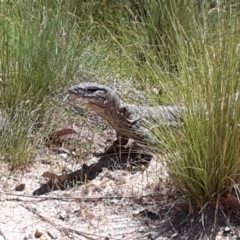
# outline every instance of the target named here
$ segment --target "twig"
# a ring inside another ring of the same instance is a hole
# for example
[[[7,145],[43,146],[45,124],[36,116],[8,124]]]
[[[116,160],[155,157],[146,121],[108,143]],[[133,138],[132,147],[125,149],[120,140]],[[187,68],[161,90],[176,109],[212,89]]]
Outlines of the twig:
[[[156,196],[163,196],[163,194],[159,193],[158,195],[157,193],[139,196],[140,197],[132,196],[113,196],[91,197],[57,197],[41,196],[23,195],[16,194],[12,193],[8,193],[1,191],[0,190],[0,194],[8,195],[9,196],[14,196],[18,198],[4,199],[4,201],[21,201],[20,197],[27,198],[32,198],[44,201],[47,200],[58,200],[63,201],[74,200],[78,200],[86,202],[89,202],[98,200],[113,199],[131,199],[148,198],[152,198]]]
[[[0,235],[5,239],[3,240],[7,240],[1,229],[0,230]]]

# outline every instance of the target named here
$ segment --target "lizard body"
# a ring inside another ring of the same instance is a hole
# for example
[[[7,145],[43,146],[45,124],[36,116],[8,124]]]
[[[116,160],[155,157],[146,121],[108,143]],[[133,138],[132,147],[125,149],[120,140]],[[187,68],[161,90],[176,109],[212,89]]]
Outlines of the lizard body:
[[[104,85],[91,82],[84,82],[77,85],[70,87],[68,91],[69,95],[69,100],[77,100],[86,104],[87,107],[94,111],[111,125],[116,131],[118,137],[122,137],[126,139],[133,139],[140,142],[154,144],[155,140],[153,135],[147,126],[152,126],[148,124],[156,124],[159,126],[164,126],[169,125],[175,127],[179,122],[181,120],[182,114],[186,110],[186,106],[179,106],[175,105],[171,106],[158,106],[154,107],[138,106],[126,103],[121,100],[114,90]]]

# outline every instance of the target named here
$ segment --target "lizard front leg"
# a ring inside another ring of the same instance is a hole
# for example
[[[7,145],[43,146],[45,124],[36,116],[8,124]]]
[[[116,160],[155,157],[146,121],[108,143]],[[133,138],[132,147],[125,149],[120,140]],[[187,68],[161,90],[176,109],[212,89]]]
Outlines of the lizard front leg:
[[[125,122],[130,125],[136,124],[140,119],[141,121],[141,117],[137,117],[133,119],[130,118],[131,114],[129,114],[129,110],[127,106],[123,106],[119,108],[118,114],[123,118],[124,118]]]

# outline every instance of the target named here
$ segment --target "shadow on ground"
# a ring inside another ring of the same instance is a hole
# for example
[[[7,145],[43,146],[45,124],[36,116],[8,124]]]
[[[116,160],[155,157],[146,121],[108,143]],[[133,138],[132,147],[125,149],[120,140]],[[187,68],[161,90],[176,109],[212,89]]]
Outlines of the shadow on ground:
[[[148,153],[141,147],[134,142],[133,145],[126,147],[125,145],[113,144],[105,153],[101,155],[98,162],[90,165],[83,164],[81,169],[67,174],[57,175],[53,173],[47,172],[44,173],[43,176],[50,179],[47,183],[40,186],[40,188],[34,191],[32,195],[42,195],[55,190],[63,190],[68,189],[74,186],[83,184],[87,182],[96,178],[98,174],[102,172],[104,168],[106,168],[112,171],[119,169],[123,169],[131,171],[139,171],[143,166],[147,167],[149,163],[153,156],[152,154]]]
[[[205,207],[193,209],[189,203],[183,200],[178,203],[167,204],[163,206],[158,205],[158,211],[144,211],[141,215],[142,219],[145,223],[149,221],[148,225],[152,227],[149,233],[149,239],[154,240],[172,239],[207,240],[213,239],[217,240],[236,239],[240,239],[240,207],[237,198],[230,194],[226,194],[220,198],[218,204],[212,203]]]

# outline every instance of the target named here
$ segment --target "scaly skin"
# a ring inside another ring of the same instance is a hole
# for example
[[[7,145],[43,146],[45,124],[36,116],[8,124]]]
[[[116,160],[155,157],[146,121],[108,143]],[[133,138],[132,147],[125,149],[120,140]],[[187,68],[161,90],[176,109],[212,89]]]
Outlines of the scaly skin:
[[[168,106],[146,107],[133,105],[123,102],[113,90],[106,86],[91,82],[83,82],[78,85],[70,87],[68,91],[69,95],[68,99],[71,101],[76,100],[86,104],[87,107],[94,111],[111,125],[116,131],[118,138],[121,137],[124,139],[132,139],[145,144],[155,144],[155,138],[149,129],[151,125],[166,126],[166,125],[175,126],[178,124],[182,114],[187,109],[183,106]]]

